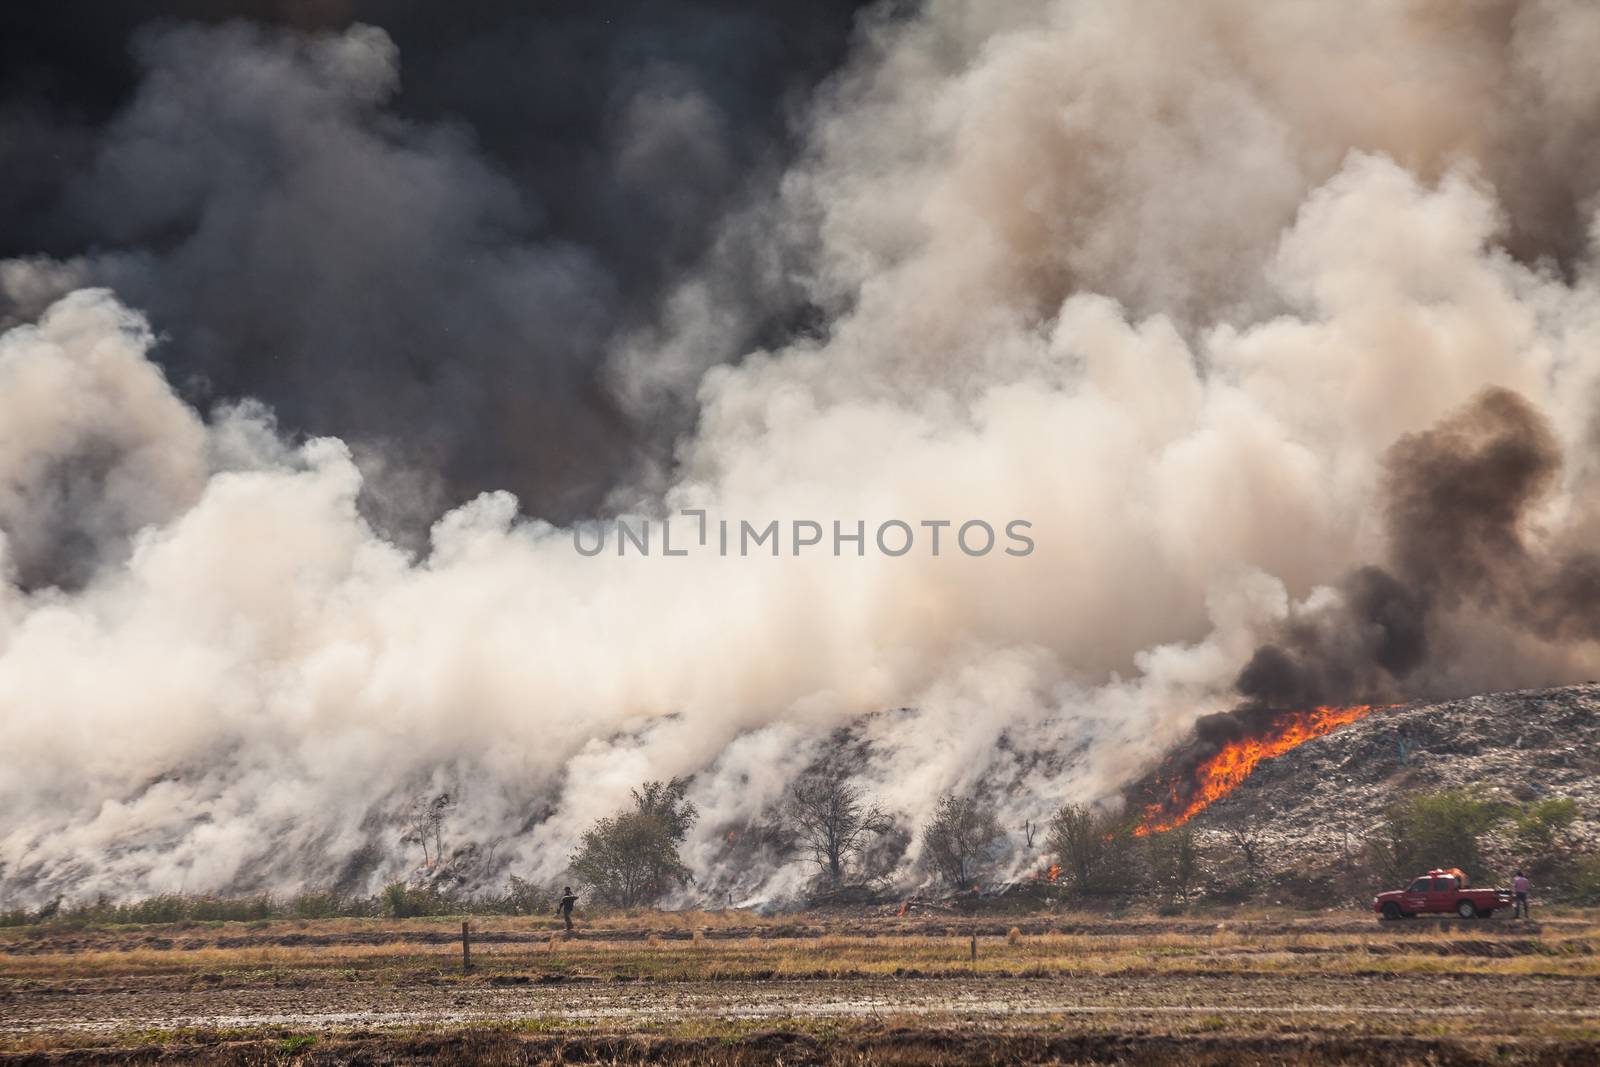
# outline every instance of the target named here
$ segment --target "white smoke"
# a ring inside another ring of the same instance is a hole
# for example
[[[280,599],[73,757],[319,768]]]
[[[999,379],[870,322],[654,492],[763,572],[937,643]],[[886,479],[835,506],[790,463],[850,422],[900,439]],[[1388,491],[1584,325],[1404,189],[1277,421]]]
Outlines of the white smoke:
[[[1569,461],[1539,533],[1558,540],[1586,517],[1600,356],[1600,290],[1590,253],[1531,266],[1509,254],[1600,188],[1589,121],[1600,85],[1576,39],[1600,30],[1582,3],[1279,3],[1082,0],[999,5],[933,0],[915,20],[866,26],[855,63],[814,104],[810,145],[767,222],[831,319],[825,337],[706,370],[694,353],[724,318],[699,278],[664,316],[665,378],[638,345],[618,359],[621,381],[698,390],[699,422],[666,489],[639,501],[640,516],[703,507],[714,521],[1031,520],[1034,554],[738,557],[580,556],[569,531],[519,520],[511,497],[488,494],[442,517],[420,559],[374,533],[356,507],[362,476],[338,440],[281,441],[266,411],[247,405],[203,421],[165,386],[140,319],[104,290],[78,291],[0,340],[0,522],[14,579],[0,599],[0,896],[30,901],[51,895],[375,884],[414,867],[396,823],[407,798],[428,789],[457,796],[445,843],[496,849],[496,871],[557,879],[579,834],[644,779],[690,774],[701,816],[685,854],[705,884],[750,901],[794,892],[808,874],[803,862],[732,873],[715,869],[722,831],[761,818],[842,725],[868,744],[859,782],[912,829],[946,790],[986,790],[1013,831],[1060,804],[1108,796],[1219,705],[1257,643],[1292,613],[1327,601],[1342,574],[1385,553],[1380,491],[1384,451],[1495,385],[1517,390],[1548,415]],[[1498,653],[1448,665],[1451,685],[1552,682],[1594,675],[1600,649],[1499,635]],[[70,593],[24,573],[65,532],[77,582]],[[25,288],[39,264],[10,264],[7,283]],[[915,840],[899,876],[917,880]]]

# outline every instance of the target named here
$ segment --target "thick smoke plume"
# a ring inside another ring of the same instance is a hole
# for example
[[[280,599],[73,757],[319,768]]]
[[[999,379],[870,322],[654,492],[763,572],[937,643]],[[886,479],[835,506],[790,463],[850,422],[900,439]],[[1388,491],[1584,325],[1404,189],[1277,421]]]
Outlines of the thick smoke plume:
[[[1517,393],[1493,387],[1427,431],[1400,438],[1385,457],[1384,514],[1390,544],[1388,569],[1370,565],[1358,569],[1340,584],[1338,598],[1290,617],[1272,642],[1258,648],[1235,681],[1244,702],[1233,710],[1203,716],[1196,722],[1194,743],[1170,757],[1161,777],[1181,784],[1192,780],[1195,768],[1227,744],[1262,733],[1288,712],[1332,704],[1370,704],[1397,699],[1453,696],[1450,678],[1435,678],[1430,670],[1457,664],[1473,641],[1506,640],[1582,641],[1596,637],[1600,611],[1590,576],[1600,572],[1600,557],[1589,549],[1555,550],[1539,543],[1536,512],[1554,492],[1562,458],[1559,442],[1542,415]]]
[[[789,112],[843,55],[856,2],[726,4],[715,0],[614,0],[605,4],[492,0],[463,7],[420,0],[129,0],[113,5],[56,4],[0,14],[0,256],[19,259],[0,286],[0,318],[33,318],[51,296],[81,285],[111,286],[168,338],[155,356],[186,399],[205,408],[253,397],[271,405],[287,429],[350,440],[371,480],[364,507],[402,532],[486,488],[515,491],[531,515],[577,519],[632,470],[667,449],[658,419],[625,412],[604,387],[606,353],[654,315],[661,291],[719,241],[724,215],[771,182],[790,151]],[[781,306],[750,328],[783,322]]]
[[[0,600],[0,722],[9,750],[0,787],[0,894],[20,902],[67,894],[376,885],[415,867],[399,840],[406,804],[425,791],[452,794],[445,849],[472,879],[559,878],[577,835],[643,779],[687,775],[701,817],[685,848],[700,894],[747,903],[788,898],[812,873],[769,831],[789,784],[818,762],[847,757],[854,783],[912,834],[884,860],[902,884],[924,878],[917,828],[941,793],[980,791],[999,803],[1015,869],[1034,863],[1019,829],[1061,804],[1113,797],[1212,713],[1563,682],[1595,676],[1596,387],[1600,385],[1600,275],[1596,274],[1600,12],[1575,0],[1254,4],[1248,0],[928,2],[915,11],[872,9],[846,61],[800,108],[788,162],[721,204],[701,248],[662,273],[650,314],[615,317],[605,291],[628,291],[599,243],[527,240],[515,171],[485,161],[456,127],[392,110],[406,51],[375,26],[293,37],[254,28],[176,29],[146,40],[146,78],[104,135],[131,147],[173,115],[206,117],[184,148],[226,172],[204,221],[271,215],[288,191],[360,202],[335,199],[285,255],[268,241],[250,262],[296,280],[293,329],[192,310],[209,277],[185,248],[230,237],[180,225],[160,248],[16,258],[0,267],[18,322],[0,341],[0,514],[8,579]],[[419,548],[386,534],[367,496],[418,459],[352,411],[349,438],[305,437],[259,402],[196,407],[174,350],[248,352],[260,381],[328,382],[330,410],[359,371],[334,354],[361,324],[389,338],[462,336],[472,359],[437,371],[443,392],[395,387],[396,412],[481,393],[543,428],[482,447],[538,484],[588,469],[592,438],[566,424],[573,381],[630,425],[694,425],[638,479],[579,478],[635,521],[701,508],[714,520],[1032,522],[1032,555],[582,556],[548,509],[491,491],[445,512]],[[161,152],[92,153],[90,192],[109,168],[140,176],[136,203],[108,195],[97,210],[140,234],[162,233],[193,184],[160,181]],[[470,250],[440,274],[400,260],[412,246],[367,243],[381,223]],[[575,353],[517,370],[506,340],[546,325]],[[413,300],[371,302],[345,279],[386,271]],[[404,194],[345,188],[373,170],[402,170]],[[442,320],[420,312],[440,286],[452,294]],[[248,74],[271,98],[220,92]],[[728,833],[757,842],[730,868]],[[582,358],[590,336],[604,336],[604,365]],[[134,307],[160,316],[160,344]]]

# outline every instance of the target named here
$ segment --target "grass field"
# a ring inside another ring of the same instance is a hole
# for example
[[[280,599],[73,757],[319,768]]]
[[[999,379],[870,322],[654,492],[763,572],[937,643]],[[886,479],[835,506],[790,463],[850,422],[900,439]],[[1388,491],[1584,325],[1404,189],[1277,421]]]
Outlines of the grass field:
[[[1255,914],[1120,919],[1068,914],[988,918],[650,913],[604,917],[565,936],[545,920],[496,917],[472,922],[472,970],[462,971],[460,919],[275,921],[96,927],[34,926],[0,931],[0,1058],[62,1062],[459,1062],[882,1063],[1031,1062],[1268,1063],[1567,1063],[1600,1058],[1600,916],[1578,912],[1527,923],[1499,920],[1380,923],[1359,914]]]

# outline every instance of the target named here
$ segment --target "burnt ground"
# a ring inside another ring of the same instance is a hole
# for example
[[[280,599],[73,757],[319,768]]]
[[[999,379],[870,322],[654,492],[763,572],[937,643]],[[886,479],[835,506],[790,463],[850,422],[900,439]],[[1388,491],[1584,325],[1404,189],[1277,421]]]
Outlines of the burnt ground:
[[[1382,924],[1354,915],[1105,920],[1091,915],[1034,915],[1004,933],[977,923],[799,920],[668,930],[667,925],[591,928],[568,940],[529,920],[484,920],[470,973],[460,969],[459,925],[428,921],[231,924],[190,928],[30,929],[0,935],[0,1060],[8,1062],[392,1063],[396,1062],[931,1063],[1568,1063],[1600,1060],[1600,921],[1575,913],[1532,924],[1498,920]]]

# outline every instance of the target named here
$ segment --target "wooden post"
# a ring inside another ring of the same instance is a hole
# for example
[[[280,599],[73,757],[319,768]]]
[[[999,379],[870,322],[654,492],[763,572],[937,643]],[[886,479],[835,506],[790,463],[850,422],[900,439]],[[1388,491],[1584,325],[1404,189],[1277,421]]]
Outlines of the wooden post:
[[[971,960],[976,963],[977,957],[977,935],[974,929],[971,935]]]
[[[468,920],[463,920],[461,929],[462,939],[462,962],[463,974],[471,971],[470,946],[470,925]]]

